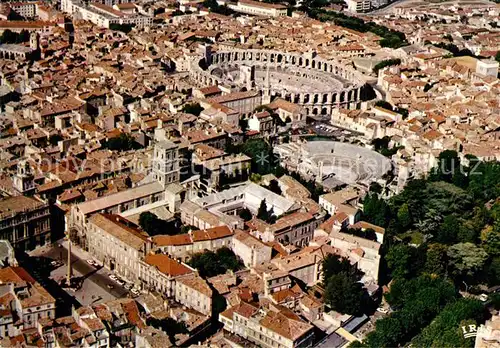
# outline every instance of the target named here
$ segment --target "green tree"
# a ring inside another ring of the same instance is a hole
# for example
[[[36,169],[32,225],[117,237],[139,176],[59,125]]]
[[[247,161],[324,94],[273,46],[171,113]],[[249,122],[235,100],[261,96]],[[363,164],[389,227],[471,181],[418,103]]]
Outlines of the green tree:
[[[419,347],[464,347],[463,343],[463,333],[461,329],[461,323],[465,320],[470,320],[475,324],[483,319],[485,312],[484,306],[477,300],[463,298],[452,303],[448,304],[438,316],[433,320],[431,324],[424,328],[421,333],[412,340],[412,346]]]
[[[142,212],[139,217],[139,224],[143,230],[147,232],[150,236],[161,235],[173,235],[178,234],[182,231],[176,226],[178,222],[175,219],[170,221],[163,220],[157,217],[154,213],[148,212]]]
[[[337,312],[350,314],[354,315],[358,315],[362,313],[364,293],[362,285],[350,274],[343,272],[331,276],[328,280],[324,295],[324,302]]]
[[[105,147],[111,150],[120,151],[127,151],[140,148],[140,146],[131,135],[122,133],[117,137],[112,138],[108,139],[106,143],[105,142]]]
[[[456,216],[452,215],[447,215],[444,219],[443,223],[440,226],[436,238],[438,242],[445,244],[454,244],[457,240],[457,235],[458,231],[457,226],[459,226],[459,222]]]
[[[240,218],[241,218],[245,221],[247,221],[251,220],[253,216],[249,209],[245,208],[241,209],[238,214]]]
[[[397,65],[401,64],[401,60],[399,59],[389,59],[381,61],[374,66],[373,71],[376,74],[378,74],[379,70],[389,66]],[[389,40],[385,42],[386,46],[387,47],[392,45],[396,45],[396,42],[389,39]]]
[[[348,259],[335,254],[328,254],[324,259],[322,263],[323,277],[323,286],[326,287],[329,279],[334,275],[341,273],[352,275],[356,274],[356,267],[352,265]]]
[[[364,208],[363,213],[365,220],[378,226],[386,227],[390,218],[390,211],[387,203],[376,194],[370,192],[365,198],[363,204]]]
[[[271,146],[263,139],[250,139],[245,142],[242,147],[242,152],[248,156],[252,159],[252,172],[260,174],[267,174],[273,172],[275,165],[274,157]]]
[[[236,271],[242,267],[242,264],[233,251],[226,247],[223,247],[215,252],[208,250],[204,252],[194,254],[188,263],[192,267],[198,270],[200,275],[203,277],[211,277],[225,273],[229,270]]]
[[[409,204],[405,203],[398,209],[398,211],[397,215],[398,221],[402,228],[406,229],[410,227],[412,223],[411,216],[408,205]]]
[[[448,263],[447,252],[447,246],[442,244],[437,243],[429,244],[426,254],[426,259],[424,268],[425,272],[434,275],[445,276]]]
[[[461,164],[461,162],[456,151],[450,150],[446,150],[441,152],[438,158],[438,164],[431,172],[430,180],[435,181],[445,181],[449,183],[453,183],[460,187],[466,186],[466,180]]]
[[[397,244],[390,248],[385,258],[385,259],[393,277],[396,278],[405,278],[414,276],[418,268],[419,269],[422,262],[422,259],[420,255],[420,249],[410,246],[403,244]]]
[[[495,56],[495,60],[498,62],[500,62],[500,51],[498,51]]]
[[[500,284],[500,257],[495,257],[490,260],[490,261],[488,265],[487,272],[486,270],[488,283],[492,286]]]
[[[232,250],[227,247],[222,247],[216,251],[216,255],[223,269],[227,270],[228,269],[232,271],[236,271],[240,269],[242,267],[242,263]]]
[[[268,221],[269,217],[269,213],[267,209],[266,199],[265,201],[265,199],[261,201],[257,214],[257,218],[258,218],[264,221]]]
[[[390,316],[376,321],[376,330],[368,334],[364,342],[367,347],[392,347],[403,346],[423,328],[429,324],[445,305],[455,300],[456,296],[456,292],[452,284],[439,278],[434,278],[427,276],[421,276],[408,280],[400,278],[395,280],[391,286],[390,292],[386,296],[387,301],[393,306],[400,307],[400,309],[394,312]]]
[[[496,222],[494,227],[486,232],[485,233],[483,242],[483,246],[487,253],[491,256],[500,256],[500,222]]]
[[[190,103],[192,104],[187,104],[183,106],[182,111],[185,113],[194,114],[192,115],[199,116],[202,111],[204,110],[200,105],[199,103]]]
[[[273,179],[274,180],[271,180],[268,187],[267,188],[271,191],[279,195],[283,194],[282,193],[281,189],[280,189],[278,181]]]
[[[152,230],[156,220],[158,219],[156,215],[150,212],[144,212],[140,214],[139,219],[139,224],[144,231]]]
[[[449,247],[447,254],[449,258],[453,274],[460,277],[462,276],[471,277],[475,276],[483,267],[488,258],[487,252],[482,248],[471,243],[459,243]]]

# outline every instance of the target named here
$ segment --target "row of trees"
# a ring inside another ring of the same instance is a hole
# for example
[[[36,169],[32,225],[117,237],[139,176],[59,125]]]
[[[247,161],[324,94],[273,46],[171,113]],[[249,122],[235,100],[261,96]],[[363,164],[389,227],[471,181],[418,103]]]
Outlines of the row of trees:
[[[236,12],[231,9],[226,5],[219,5],[216,0],[205,0],[203,3],[204,6],[210,9],[210,12],[219,13],[217,14],[227,15],[227,16],[235,14]]]
[[[471,50],[467,49],[462,49],[458,48],[455,44],[451,43],[447,43],[441,42],[433,45],[451,52],[452,55],[456,57],[465,56],[470,56],[474,57],[475,56]]]
[[[382,61],[378,63],[374,66],[373,71],[376,74],[378,74],[379,70],[389,66],[397,65],[401,64],[401,59],[397,58],[398,59],[387,59]]]
[[[12,32],[11,30],[7,29],[5,30],[4,30],[0,36],[0,44],[17,44],[29,41],[30,37],[30,33],[26,30],[22,30],[20,33]]]

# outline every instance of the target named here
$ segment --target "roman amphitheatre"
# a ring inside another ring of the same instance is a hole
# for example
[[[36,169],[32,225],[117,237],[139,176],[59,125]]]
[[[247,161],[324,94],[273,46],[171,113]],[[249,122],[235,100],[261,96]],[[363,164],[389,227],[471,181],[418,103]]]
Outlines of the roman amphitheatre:
[[[317,56],[314,52],[303,54],[257,49],[241,50],[237,48],[225,51],[218,51],[212,54],[202,57],[192,65],[190,72],[192,78],[199,86],[222,85],[241,90],[248,90],[252,89],[261,91],[264,103],[268,103],[276,97],[280,97],[286,100],[303,106],[307,115],[330,115],[333,108],[344,107],[354,108],[364,97],[364,87],[365,83],[361,74],[352,67],[333,60],[326,60]]]
[[[327,178],[333,178],[341,183],[350,184],[361,184],[367,186],[372,182],[382,178],[382,176],[392,169],[391,160],[384,156],[370,149],[352,144],[333,141],[310,141],[301,143],[287,143],[276,146],[273,150],[276,155],[280,157],[280,162],[287,168],[292,171],[296,171],[306,178],[311,178],[317,181],[321,181]]]

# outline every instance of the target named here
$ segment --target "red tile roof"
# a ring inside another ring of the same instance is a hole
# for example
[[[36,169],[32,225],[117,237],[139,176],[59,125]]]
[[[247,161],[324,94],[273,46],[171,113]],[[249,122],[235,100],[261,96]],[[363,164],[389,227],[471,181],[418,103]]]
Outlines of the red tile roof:
[[[193,272],[191,269],[166,255],[162,254],[150,254],[145,257],[145,262],[150,265],[154,266],[161,272],[168,275],[173,276],[178,276],[188,274]]]
[[[233,232],[226,226],[217,226],[219,227],[214,227],[209,229],[203,230],[193,231],[192,234],[192,239],[194,242],[198,241],[213,240],[232,236]]]

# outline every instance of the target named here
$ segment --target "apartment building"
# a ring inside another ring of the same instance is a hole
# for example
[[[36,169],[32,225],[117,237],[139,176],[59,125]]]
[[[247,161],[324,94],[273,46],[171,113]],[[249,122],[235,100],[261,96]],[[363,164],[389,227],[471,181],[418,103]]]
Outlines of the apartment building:
[[[241,116],[245,117],[249,116],[254,112],[255,108],[262,104],[262,97],[258,91],[244,91],[240,92],[235,92],[216,97],[211,98],[206,101],[201,103],[201,105],[212,106],[209,104],[219,104],[227,107],[238,112]],[[255,3],[265,5],[278,6],[282,6],[258,2],[250,1],[251,3]],[[243,3],[240,0],[239,4]]]
[[[224,311],[219,315],[219,319],[224,325],[224,330],[242,337],[256,344],[261,347],[281,347],[285,348],[304,347],[311,346],[314,338],[313,326],[304,321],[291,310],[282,306],[276,305],[270,305],[269,308],[258,308],[242,301],[241,303]]]
[[[134,282],[138,282],[140,273],[139,268],[139,261],[150,253],[152,245],[152,240],[134,224],[119,215],[107,214],[98,213],[92,216],[89,220],[86,234],[89,253],[102,263],[106,267],[115,272],[124,278]]]
[[[360,214],[360,209],[353,207],[358,203],[360,195],[358,191],[350,187],[349,187],[342,190],[322,195],[319,198],[319,205],[325,209],[332,216],[338,213],[344,213],[348,216],[350,224],[354,224],[359,220]]]
[[[187,275],[196,271],[190,267],[163,254],[148,254],[143,260],[139,261],[139,279],[141,282],[143,289],[160,293],[168,297],[174,296],[175,286],[175,280],[180,276]]]
[[[377,283],[381,257],[379,251],[381,246],[378,242],[369,240],[364,238],[341,232],[332,231],[329,236],[333,247],[340,250],[340,254],[347,256],[351,261],[353,263],[357,264],[357,266],[364,274],[365,279],[374,283]]]
[[[321,281],[322,263],[325,257],[329,254],[341,254],[340,250],[334,248],[328,245],[324,245],[320,247],[316,247],[308,246],[296,253],[284,257],[276,258],[271,261],[278,269],[295,278],[300,280],[309,286],[313,286]]]
[[[0,337],[13,337],[19,335],[23,330],[36,328],[39,321],[47,318],[50,319],[55,319],[55,299],[38,283],[37,283],[25,269],[21,267],[7,267],[0,270],[0,310]]]
[[[346,0],[347,6],[349,11],[352,12],[365,12],[370,10],[372,5],[371,0]]]
[[[234,237],[232,241],[232,249],[235,254],[241,258],[243,262],[246,267],[254,267],[258,265],[271,260],[272,254],[272,248],[250,234],[246,232],[240,230],[236,230]]]
[[[234,154],[225,156],[222,158],[218,158],[205,161],[201,164],[200,181],[202,188],[208,193],[218,192],[223,186],[236,182],[242,182],[249,179],[251,167],[251,158],[243,154]]]
[[[248,119],[248,129],[251,130],[256,131],[264,135],[269,135],[273,132],[274,128],[274,124],[273,119],[271,115],[268,111],[262,111],[254,114]]]
[[[226,226],[220,226],[216,227],[194,231],[190,231],[189,233],[169,236],[165,235],[160,235],[153,237],[154,245],[162,252],[172,257],[173,258],[185,260],[191,257],[194,253],[201,252],[206,250],[215,251],[223,247],[227,247],[230,248],[232,244],[233,232]]]
[[[287,215],[277,220],[274,224],[270,224],[258,219],[254,219],[246,223],[250,228],[252,234],[265,242],[278,241],[285,245],[295,245],[299,247],[306,246],[313,238],[314,229],[321,223],[321,220],[316,218],[315,216],[307,212],[298,211]]]
[[[143,15],[129,14],[119,11],[108,5],[94,2],[90,3],[87,5],[78,0],[61,0],[61,10],[66,13],[73,14],[77,13],[82,19],[89,21],[101,27],[109,28],[111,24],[132,25],[141,28],[151,26],[153,22],[153,18],[149,16]]]
[[[212,302],[213,292],[207,282],[196,273],[193,273],[176,279],[175,286],[175,301],[187,307],[195,310],[210,317],[212,313]]]
[[[13,2],[8,4],[9,7],[18,14],[23,17],[27,19],[32,19],[36,17],[37,13],[37,8],[38,4],[35,2]]]
[[[280,118],[284,122],[300,123],[305,122],[306,118],[306,110],[301,106],[297,104],[293,103],[281,98],[277,98],[267,106],[272,109]]]
[[[253,15],[261,16],[276,17],[280,17],[287,16],[287,10],[286,6],[277,4],[266,3],[258,1],[246,0],[241,0],[235,5],[230,4],[227,6],[237,12]]]
[[[0,239],[7,239],[15,249],[22,250],[31,250],[38,246],[51,243],[51,235],[50,212],[49,205],[34,198],[23,196],[14,196],[6,198],[0,200]]]

